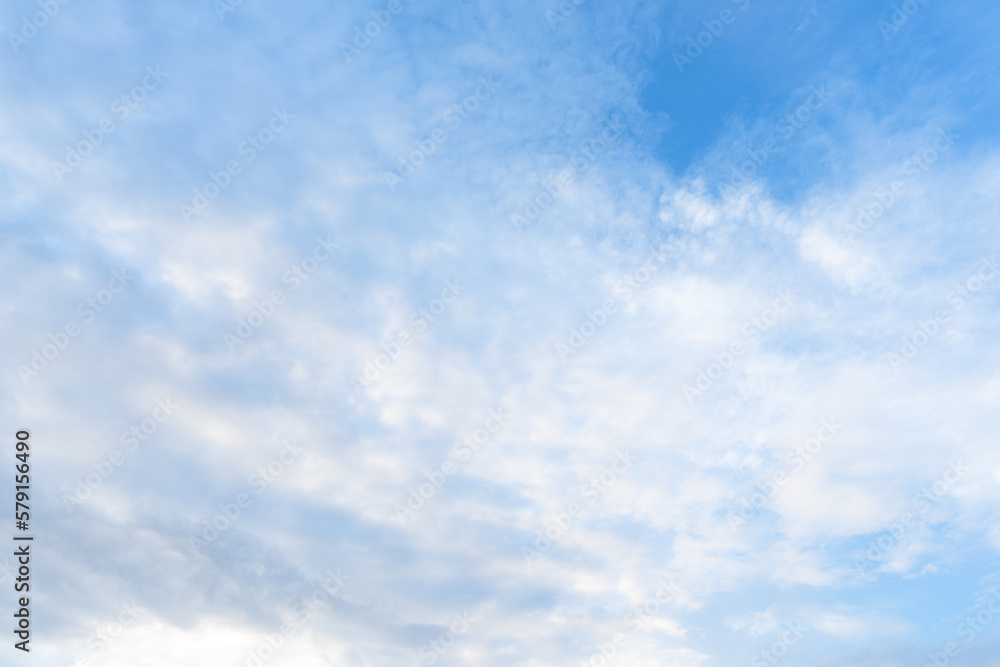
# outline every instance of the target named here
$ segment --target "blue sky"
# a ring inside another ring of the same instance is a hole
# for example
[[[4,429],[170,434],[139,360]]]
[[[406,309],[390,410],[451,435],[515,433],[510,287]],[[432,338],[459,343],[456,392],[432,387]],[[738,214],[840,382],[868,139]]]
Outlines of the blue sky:
[[[1000,14],[994,3],[636,2],[269,4],[258,2],[14,2],[0,4],[0,220],[2,423],[33,432],[34,659],[53,665],[387,666],[442,665],[822,666],[998,665],[1000,496],[998,334],[1000,154],[997,73]]]

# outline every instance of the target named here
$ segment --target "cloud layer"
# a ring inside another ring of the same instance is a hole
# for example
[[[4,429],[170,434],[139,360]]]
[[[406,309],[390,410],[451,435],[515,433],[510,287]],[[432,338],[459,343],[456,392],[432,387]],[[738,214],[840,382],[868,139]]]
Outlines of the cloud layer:
[[[351,7],[310,1],[285,8],[227,1],[147,6],[114,1],[61,4],[34,33],[24,26],[47,4],[16,1],[0,13],[10,49],[2,60],[0,124],[3,423],[32,430],[37,548],[33,608],[38,658],[51,665],[479,665],[919,665],[935,656],[998,665],[990,599],[1000,538],[992,512],[1000,498],[998,338],[1000,153],[996,123],[996,9],[993,5],[761,3],[416,3],[405,0]]]

